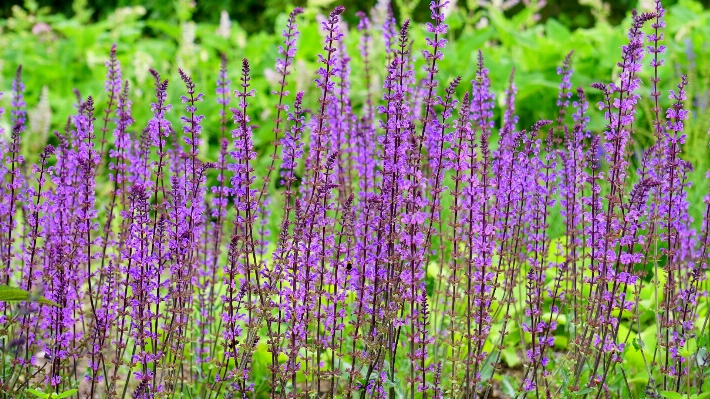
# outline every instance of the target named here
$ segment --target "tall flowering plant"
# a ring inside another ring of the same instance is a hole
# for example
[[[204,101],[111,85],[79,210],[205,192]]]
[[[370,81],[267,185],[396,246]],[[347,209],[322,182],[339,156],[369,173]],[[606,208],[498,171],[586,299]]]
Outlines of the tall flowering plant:
[[[303,9],[295,8],[288,16],[276,62],[277,86],[272,93],[257,93],[250,82],[255,72],[247,58],[233,69],[229,54],[222,55],[212,100],[182,68],[176,86],[151,69],[155,97],[149,121],[134,120],[131,99],[133,87],[123,77],[115,45],[110,49],[105,86],[106,105],[78,93],[76,112],[32,163],[24,159],[26,108],[21,66],[11,88],[10,130],[0,145],[0,286],[0,396],[14,399],[39,395],[84,398],[303,398],[410,398],[539,397],[672,397],[707,392],[708,334],[707,297],[710,203],[706,196],[703,220],[692,220],[690,165],[685,156],[685,124],[693,106],[687,99],[692,80],[683,74],[665,99],[662,76],[666,11],[659,0],[651,13],[634,13],[614,81],[592,83],[592,93],[575,86],[573,52],[560,62],[557,114],[523,127],[516,112],[518,86],[514,69],[499,100],[482,50],[476,54],[475,80],[443,76],[438,69],[446,56],[449,1],[431,1],[431,21],[421,28],[408,19],[399,23],[385,1],[372,14],[358,13],[359,51],[352,52],[340,5],[320,22],[324,42],[313,86],[293,94],[288,89],[292,75],[302,73],[296,60]],[[255,129],[254,101],[272,101],[275,110],[272,146],[262,155]],[[655,142],[637,152],[635,127],[639,103],[651,101]],[[208,131],[200,110],[203,100],[219,104],[219,131]],[[417,28],[427,35],[420,53],[414,40]],[[171,91],[180,92],[181,109],[172,110]],[[642,79],[646,55],[653,77],[647,82]],[[594,118],[604,122],[601,131],[592,130]],[[217,151],[203,151],[213,136]],[[589,105],[596,94],[599,114]]]

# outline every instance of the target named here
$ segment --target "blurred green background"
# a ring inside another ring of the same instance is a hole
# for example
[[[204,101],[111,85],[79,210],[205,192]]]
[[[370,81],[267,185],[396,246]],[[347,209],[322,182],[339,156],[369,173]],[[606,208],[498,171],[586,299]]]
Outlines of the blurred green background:
[[[277,81],[274,66],[288,12],[298,5],[306,10],[297,20],[301,31],[286,104],[291,103],[297,91],[306,90],[306,106],[315,106],[317,98],[313,80],[318,67],[317,55],[323,51],[319,21],[338,3],[347,7],[344,17],[349,27],[344,40],[352,60],[352,103],[357,113],[366,99],[355,14],[359,10],[370,12],[376,25],[383,8],[373,0],[250,0],[227,2],[216,0],[121,0],[103,1],[81,0],[14,0],[2,2],[0,18],[0,92],[5,92],[0,104],[8,110],[12,80],[18,65],[22,64],[29,115],[29,132],[34,138],[22,150],[31,162],[45,142],[56,140],[51,131],[63,129],[77,102],[73,89],[95,98],[100,116],[106,101],[104,82],[110,47],[116,43],[124,78],[130,82],[136,133],[141,131],[150,117],[150,104],[155,98],[148,68],[153,67],[170,80],[169,98],[175,108],[168,114],[178,132],[183,109],[179,99],[185,89],[176,72],[179,66],[190,73],[207,100],[199,104],[199,114],[205,115],[203,156],[213,161],[217,158],[219,134],[219,106],[214,95],[221,54],[225,53],[230,61],[229,76],[235,83],[239,76],[238,61],[247,56],[252,66],[252,87],[258,92],[249,105],[256,125],[254,142],[264,168],[269,162]],[[622,45],[626,43],[631,9],[653,10],[654,0],[547,0],[457,0],[446,17],[450,28],[444,59],[439,63],[441,87],[459,75],[465,83],[457,88],[461,96],[475,76],[477,51],[483,51],[498,105],[495,115],[500,125],[503,94],[513,67],[518,91],[516,106],[522,129],[541,119],[555,119],[559,77],[556,73],[566,54],[574,50],[572,86],[584,88],[592,105],[591,129],[597,133],[604,131],[604,116],[594,107],[600,96],[589,83],[616,81]],[[668,90],[675,88],[683,73],[690,75],[687,106],[692,112],[685,126],[689,141],[683,156],[694,164],[693,184],[707,187],[704,175],[710,164],[708,146],[710,79],[710,0],[664,0],[667,11],[664,43],[668,48],[665,66],[660,72],[661,106],[669,107]],[[392,0],[393,11],[399,21],[411,16],[415,70],[420,79],[424,74],[421,52],[425,42],[424,24],[429,20],[428,0]],[[651,70],[648,57],[642,74],[641,99],[635,127],[633,149],[639,155],[652,141],[650,87]],[[385,70],[383,43],[376,26],[372,51],[372,93],[380,99]],[[10,118],[7,111],[0,120],[7,136]],[[699,197],[690,199],[701,205],[700,194],[705,190],[693,190]],[[700,221],[699,211],[693,213]]]
[[[251,33],[264,29],[272,31],[274,22],[279,14],[285,12],[293,6],[305,7],[310,3],[306,0],[243,0],[235,1],[213,0],[195,0],[194,21],[218,23],[221,10],[226,10],[246,31]],[[90,0],[86,5],[92,10],[90,18],[94,21],[105,18],[119,7],[134,6],[143,6],[148,11],[145,18],[155,18],[167,20],[176,19],[174,4],[170,1],[158,0]],[[595,22],[592,5],[594,1],[582,4],[575,0],[548,0],[546,5],[540,12],[542,22],[551,17],[558,19],[569,28],[590,27]],[[611,23],[618,24],[632,8],[637,6],[637,0],[615,0],[606,2],[608,9],[608,18]],[[413,8],[412,15],[414,22],[424,22],[429,18],[428,1],[404,0],[393,4],[394,13],[399,13],[402,3]],[[343,0],[332,2],[346,7],[345,19],[355,23],[355,11],[360,10],[370,10],[375,4],[377,0]],[[39,7],[47,7],[54,12],[69,16],[73,15],[72,0],[38,0]],[[7,0],[0,6],[0,10],[5,17],[9,17],[13,6],[23,4],[23,0]],[[477,0],[456,2],[457,6],[466,10],[471,10],[481,2]],[[526,6],[521,2],[508,10],[505,14],[514,15]],[[666,7],[676,4],[677,0],[664,1]],[[702,0],[701,5],[710,6],[710,0]],[[324,1],[311,1],[310,4],[321,3]],[[504,4],[503,0],[497,3]]]

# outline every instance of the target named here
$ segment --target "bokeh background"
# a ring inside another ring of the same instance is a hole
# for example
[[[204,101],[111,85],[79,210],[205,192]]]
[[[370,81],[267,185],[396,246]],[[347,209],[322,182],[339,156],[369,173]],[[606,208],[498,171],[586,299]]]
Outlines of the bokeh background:
[[[195,4],[194,21],[218,23],[221,10],[226,10],[246,31],[252,33],[264,29],[273,31],[273,25],[279,14],[287,11],[293,6],[305,7],[310,3],[306,0],[243,0],[235,1],[213,0],[197,0]],[[600,1],[548,0],[546,6],[539,11],[542,22],[551,17],[556,18],[569,28],[590,27],[595,23],[594,7]],[[160,0],[92,0],[86,3],[91,10],[91,20],[99,20],[105,18],[118,8],[130,6],[144,6],[147,11],[146,18],[177,19],[173,2]],[[631,9],[638,6],[638,0],[614,0],[605,2],[609,21],[614,24],[619,24]],[[414,21],[424,22],[429,18],[428,1],[403,0],[393,2],[394,12],[399,13],[403,7],[413,8],[412,15]],[[355,10],[370,10],[375,4],[377,0],[343,0],[336,3],[346,6],[345,19],[355,22]],[[48,7],[54,12],[69,16],[73,15],[72,0],[41,0],[36,3],[41,7]],[[13,6],[22,6],[23,0],[7,0],[2,2],[0,9],[4,17],[11,16]],[[474,10],[481,2],[477,0],[456,1],[457,6],[466,10]],[[525,5],[521,2],[505,12],[509,15],[513,15],[523,9]],[[679,0],[663,1],[666,7],[676,4]],[[710,6],[710,0],[699,1],[706,7]],[[315,3],[325,5],[327,1],[310,1],[311,5]]]
[[[270,161],[274,106],[277,81],[274,67],[288,13],[297,5],[306,8],[298,20],[301,33],[287,100],[290,104],[296,92],[317,93],[312,88],[318,66],[317,57],[323,48],[319,22],[335,5],[346,5],[344,19],[348,26],[345,41],[352,63],[353,108],[357,111],[367,96],[363,80],[356,12],[365,10],[374,21],[371,90],[378,99],[385,73],[384,44],[377,26],[386,11],[385,0],[244,0],[227,2],[220,0],[7,0],[0,2],[0,92],[5,92],[0,104],[8,110],[12,80],[19,65],[23,65],[23,77],[29,114],[29,134],[34,137],[22,151],[31,161],[46,142],[56,141],[52,131],[63,129],[77,102],[75,89],[83,96],[93,95],[100,116],[107,98],[104,91],[105,65],[111,46],[116,43],[125,81],[130,82],[136,129],[141,129],[149,119],[153,90],[148,68],[154,68],[171,81],[168,97],[176,105],[184,91],[177,73],[178,66],[193,76],[199,91],[207,95],[198,112],[206,116],[202,153],[208,161],[217,159],[219,132],[219,108],[214,94],[221,55],[225,54],[230,62],[229,76],[235,83],[239,76],[238,61],[247,56],[252,66],[252,86],[257,93],[250,106],[255,124],[255,147],[265,168]],[[445,83],[460,75],[465,83],[474,79],[477,51],[482,50],[500,106],[513,68],[518,91],[516,106],[522,129],[541,119],[554,119],[557,114],[558,68],[567,54],[572,51],[573,87],[583,87],[593,105],[602,98],[589,84],[616,80],[622,45],[626,43],[632,8],[650,12],[654,7],[654,0],[452,0],[446,20],[450,28],[438,79]],[[667,28],[665,38],[667,67],[661,72],[662,107],[670,104],[667,94],[688,73],[690,84],[686,105],[692,112],[685,131],[688,136],[684,157],[696,166],[690,181],[706,188],[705,173],[710,165],[708,142],[710,86],[710,0],[665,0]],[[411,17],[415,69],[420,79],[424,74],[421,55],[429,13],[427,0],[391,0],[392,9],[399,22]],[[633,149],[638,155],[652,143],[650,88],[651,69],[647,65],[642,74],[640,111],[635,126]],[[597,134],[604,130],[604,117],[595,109],[590,127]],[[701,219],[701,190],[693,190],[697,195],[693,216],[698,223]],[[179,127],[180,110],[174,110],[167,115]],[[8,111],[0,119],[6,133],[10,130]],[[318,98],[306,97],[306,106],[314,106]],[[458,95],[470,89],[470,84],[461,84]],[[496,110],[498,126],[503,116]]]

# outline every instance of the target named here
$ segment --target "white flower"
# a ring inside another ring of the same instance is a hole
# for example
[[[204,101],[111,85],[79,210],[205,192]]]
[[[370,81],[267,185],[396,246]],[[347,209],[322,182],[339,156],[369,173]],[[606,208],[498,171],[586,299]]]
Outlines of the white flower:
[[[458,0],[450,0],[448,6],[444,7],[443,12],[445,19],[449,17],[454,11],[456,8]]]
[[[52,112],[49,100],[49,91],[47,86],[45,84],[42,89],[40,97],[37,106],[28,113],[29,127],[30,132],[38,134],[37,140],[32,140],[32,142],[41,145],[45,143],[51,124]]]
[[[136,79],[139,85],[143,85],[146,81],[148,77],[149,69],[151,67],[154,65],[154,60],[149,54],[142,51],[136,51],[133,57],[132,62]]]
[[[479,19],[479,20],[475,25],[477,29],[484,29],[489,26],[489,21],[487,17],[484,16]]]
[[[377,31],[381,31],[382,27],[387,19],[389,14],[390,2],[389,0],[378,0],[371,12],[371,17],[372,25],[373,29]]]
[[[196,35],[196,24],[192,21],[188,21],[183,24],[182,29],[182,39],[178,51],[177,58],[178,66],[185,70],[189,74],[195,63],[195,57],[197,52],[197,48],[194,42]]]
[[[222,10],[220,16],[220,20],[218,29],[216,30],[216,34],[226,39],[229,39],[231,32],[231,26],[232,24],[228,13],[226,10]]]

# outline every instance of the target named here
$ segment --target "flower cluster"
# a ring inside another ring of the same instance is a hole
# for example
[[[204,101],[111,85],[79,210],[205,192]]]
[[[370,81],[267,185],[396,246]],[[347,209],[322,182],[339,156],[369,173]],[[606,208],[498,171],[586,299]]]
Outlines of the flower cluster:
[[[658,0],[652,13],[634,14],[615,82],[592,84],[592,94],[574,86],[573,53],[561,60],[557,115],[520,128],[516,107],[517,86],[513,69],[502,100],[497,102],[483,50],[477,54],[476,77],[470,83],[438,73],[448,43],[447,1],[433,0],[423,51],[416,52],[413,21],[396,22],[390,7],[379,5],[373,14],[358,13],[359,55],[350,54],[340,6],[320,23],[325,41],[312,88],[292,94],[287,88],[297,66],[300,7],[289,13],[276,63],[277,90],[259,94],[252,88],[252,65],[244,58],[233,88],[228,54],[222,55],[213,101],[220,105],[218,133],[205,128],[199,105],[208,98],[184,69],[176,71],[185,86],[178,88],[151,68],[155,96],[149,121],[133,120],[130,84],[123,79],[115,45],[106,64],[105,107],[79,94],[76,112],[43,150],[26,161],[22,154],[27,122],[21,67],[12,85],[9,138],[0,143],[0,283],[30,292],[27,302],[0,302],[0,343],[3,355],[0,395],[23,398],[29,387],[42,386],[58,393],[77,387],[80,398],[257,397],[396,398],[489,397],[505,364],[524,367],[517,380],[505,375],[506,390],[537,397],[610,394],[629,373],[642,371],[649,382],[637,391],[673,390],[690,395],[708,388],[704,378],[690,376],[708,363],[706,349],[695,351],[708,326],[701,323],[702,299],[707,296],[710,199],[699,231],[691,217],[691,164],[683,159],[690,79],[683,75],[665,105],[660,86],[665,11]],[[255,137],[254,100],[274,102],[273,140],[267,154],[260,153],[264,139]],[[651,101],[655,142],[634,154],[636,114],[643,100]],[[598,96],[604,129],[594,132],[588,96]],[[644,100],[643,59],[648,54],[653,74],[650,98]],[[624,373],[631,347],[641,352],[643,364]],[[168,100],[173,89],[181,94],[182,109],[174,109]],[[378,62],[384,61],[382,87],[376,87]],[[211,136],[217,137],[218,151],[205,151]],[[563,373],[564,385],[552,380]]]

